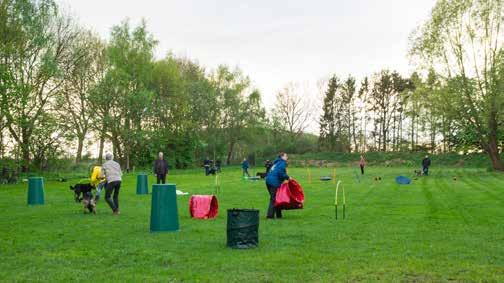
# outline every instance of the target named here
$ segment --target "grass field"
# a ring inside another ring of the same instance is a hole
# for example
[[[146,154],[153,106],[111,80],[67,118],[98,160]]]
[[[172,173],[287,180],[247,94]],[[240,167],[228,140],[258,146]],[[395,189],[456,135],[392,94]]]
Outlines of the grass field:
[[[504,281],[504,175],[480,169],[446,169],[441,171],[433,166],[431,176],[421,178],[406,186],[396,185],[393,178],[399,174],[408,174],[413,170],[402,168],[370,168],[365,178],[357,182],[354,169],[337,169],[337,178],[343,181],[347,196],[347,219],[334,221],[334,184],[330,182],[323,183],[317,180],[320,175],[331,175],[331,169],[312,170],[313,181],[308,183],[305,169],[290,168],[288,173],[303,184],[306,196],[305,209],[285,212],[282,221],[264,220],[268,197],[264,182],[241,181],[238,169],[226,169],[222,176],[222,192],[219,196],[220,214],[216,220],[194,220],[189,218],[188,207],[189,196],[177,196],[181,230],[175,233],[149,233],[150,195],[136,196],[135,175],[125,176],[120,196],[121,216],[113,216],[103,200],[99,203],[97,215],[82,215],[81,205],[74,202],[68,183],[46,182],[45,187],[46,205],[30,207],[26,205],[26,184],[0,186],[0,281],[144,281],[257,282],[402,281]],[[250,250],[233,250],[226,247],[226,210],[230,208],[259,208],[261,215],[259,248]],[[210,194],[213,190],[213,178],[204,176],[201,171],[175,171],[168,180],[177,184],[177,189],[194,194]],[[380,183],[373,180],[374,175],[384,179]]]

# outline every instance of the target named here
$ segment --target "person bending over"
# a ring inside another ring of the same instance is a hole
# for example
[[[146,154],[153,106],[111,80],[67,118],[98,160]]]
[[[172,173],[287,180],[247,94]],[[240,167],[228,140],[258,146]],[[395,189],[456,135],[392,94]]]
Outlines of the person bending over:
[[[288,176],[286,171],[288,156],[285,152],[281,152],[278,157],[274,162],[269,172],[266,177],[266,184],[270,197],[269,205],[267,213],[267,218],[269,219],[278,218],[282,218],[282,212],[280,208],[276,208],[275,205],[276,193],[279,188],[284,181],[290,180],[290,177]]]

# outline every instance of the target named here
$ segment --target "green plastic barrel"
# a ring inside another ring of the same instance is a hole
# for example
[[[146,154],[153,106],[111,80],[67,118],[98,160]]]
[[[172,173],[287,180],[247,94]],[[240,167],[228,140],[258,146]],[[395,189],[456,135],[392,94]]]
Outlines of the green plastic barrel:
[[[137,177],[137,184],[136,191],[137,195],[143,195],[148,194],[148,176],[145,174],[139,174]]]
[[[227,246],[232,248],[239,249],[245,249],[254,248],[258,246],[259,239],[258,235],[259,221],[259,210],[251,209],[228,209],[227,228]]]
[[[43,178],[41,177],[32,177],[28,178],[28,205],[43,205],[44,203],[44,185]]]
[[[150,231],[152,232],[179,231],[179,226],[178,213],[176,195],[176,184],[156,184],[152,186],[152,203],[151,208]]]

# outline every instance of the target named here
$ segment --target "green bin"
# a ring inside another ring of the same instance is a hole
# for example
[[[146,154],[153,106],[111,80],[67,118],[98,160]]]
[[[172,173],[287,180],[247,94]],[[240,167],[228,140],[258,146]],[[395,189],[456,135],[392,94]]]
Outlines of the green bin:
[[[245,249],[254,248],[258,246],[259,239],[258,235],[259,221],[259,210],[253,209],[228,209],[227,228],[227,246],[232,248],[239,249]]]
[[[137,195],[143,195],[148,194],[148,176],[145,174],[139,174],[137,177],[137,184],[136,191]]]
[[[32,177],[28,178],[28,205],[43,205],[44,203],[44,185],[43,178],[41,177]]]
[[[152,186],[152,201],[151,208],[150,231],[152,232],[179,231],[179,226],[178,213],[176,195],[176,184],[156,184]]]

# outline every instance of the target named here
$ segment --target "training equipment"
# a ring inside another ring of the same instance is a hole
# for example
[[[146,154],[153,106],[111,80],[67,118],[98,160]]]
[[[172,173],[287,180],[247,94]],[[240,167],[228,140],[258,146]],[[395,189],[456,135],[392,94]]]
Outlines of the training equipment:
[[[309,183],[311,184],[312,180],[311,170],[307,167],[307,178]]]
[[[216,195],[220,193],[221,191],[221,187],[220,174],[216,174],[215,178],[214,189],[214,194]]]
[[[330,181],[333,179],[331,177],[327,176],[322,176],[321,178],[320,176],[320,181]]]
[[[152,186],[152,200],[151,209],[150,230],[151,232],[174,231],[179,231],[179,223],[177,206],[176,195],[176,184],[156,184]]]
[[[411,183],[411,179],[407,177],[403,176],[399,176],[397,177],[396,178],[396,183],[401,184],[409,184]]]
[[[137,177],[136,195],[141,195],[148,194],[148,178],[146,174],[139,174]]]
[[[338,217],[338,194],[341,182],[342,181],[338,181],[335,192],[335,218],[337,221]],[[346,215],[346,202],[345,191],[343,186],[341,186],[342,190],[343,200],[343,219],[345,219]]]
[[[298,182],[291,178],[287,183],[283,183],[277,191],[275,201],[275,207],[288,210],[291,209],[302,209],[304,201],[304,193],[302,188]]]
[[[189,206],[190,214],[192,218],[203,219],[211,219],[217,217],[218,213],[218,202],[216,196],[212,195],[193,195],[189,201]]]
[[[42,177],[32,177],[28,178],[28,197],[27,201],[28,205],[43,205],[45,201],[44,198],[44,182]]]
[[[251,176],[247,178],[249,179],[247,180],[256,181],[257,181],[261,179],[259,176]]]
[[[258,246],[259,239],[258,235],[259,221],[259,210],[253,209],[229,209],[227,212],[227,246],[232,248],[239,249],[245,249],[254,248]]]

